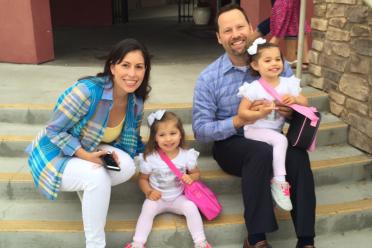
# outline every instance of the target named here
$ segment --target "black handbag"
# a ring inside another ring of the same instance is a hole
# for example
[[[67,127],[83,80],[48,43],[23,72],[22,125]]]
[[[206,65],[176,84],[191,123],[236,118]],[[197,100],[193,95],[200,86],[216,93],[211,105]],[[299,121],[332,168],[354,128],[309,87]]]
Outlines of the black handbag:
[[[314,127],[312,124],[311,125],[312,121],[307,117],[297,111],[293,111],[292,118],[286,135],[288,139],[289,145],[305,149],[312,150],[311,147],[314,143],[316,138],[317,130],[318,130],[321,118],[321,114],[315,109],[314,113],[318,118],[318,120]]]
[[[321,116],[315,107],[308,107],[296,104],[293,104],[289,106],[294,110],[290,124],[287,134],[288,141],[291,146],[302,148],[311,151],[315,151],[316,137],[317,131],[319,127],[320,123]],[[277,100],[281,101],[279,94],[275,90],[275,89],[261,78],[257,81],[259,81],[263,88],[272,96]]]

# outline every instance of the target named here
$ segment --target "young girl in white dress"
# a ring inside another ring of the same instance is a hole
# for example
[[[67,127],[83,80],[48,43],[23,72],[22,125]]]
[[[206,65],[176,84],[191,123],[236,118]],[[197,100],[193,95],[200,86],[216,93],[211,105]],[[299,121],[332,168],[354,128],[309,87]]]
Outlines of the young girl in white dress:
[[[273,178],[271,182],[271,188],[273,199],[279,207],[290,212],[292,208],[290,197],[290,184],[285,180],[286,171],[285,166],[286,152],[288,144],[287,139],[282,133],[282,130],[285,120],[276,110],[274,98],[263,88],[258,80],[248,83],[244,83],[239,89],[238,96],[243,97],[238,110],[238,115],[244,119],[253,123],[244,126],[244,135],[246,138],[260,141],[270,144],[273,148]],[[307,106],[308,102],[306,98],[301,94],[300,81],[294,77],[279,77],[283,69],[283,58],[280,50],[278,46],[271,43],[267,43],[264,39],[258,38],[248,50],[250,56],[250,67],[254,72],[274,88],[281,97],[282,103],[286,105],[297,104]],[[249,109],[254,101],[264,99],[265,104],[257,110]]]
[[[200,172],[197,166],[197,159],[200,153],[192,149],[185,149],[185,133],[180,119],[174,113],[161,110],[149,115],[148,120],[150,127],[150,136],[143,155],[140,158],[140,166],[139,185],[146,197],[142,209],[141,213],[137,222],[135,234],[132,242],[126,245],[125,248],[143,248],[151,231],[153,223],[154,217],[160,213],[169,212],[186,216],[187,225],[193,239],[195,248],[209,248],[213,247],[207,241],[204,232],[202,218],[196,205],[191,201],[187,199],[183,193],[184,189],[183,183],[190,184],[195,180],[199,180]],[[157,151],[158,149],[162,150],[172,161],[175,165],[184,175],[181,182],[169,168],[167,164],[162,160]]]

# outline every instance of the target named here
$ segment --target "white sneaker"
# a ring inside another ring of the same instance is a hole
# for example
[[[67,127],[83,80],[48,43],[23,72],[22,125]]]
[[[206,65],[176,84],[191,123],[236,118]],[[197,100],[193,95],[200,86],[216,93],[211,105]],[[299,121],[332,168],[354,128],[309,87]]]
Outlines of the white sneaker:
[[[195,244],[194,248],[212,248],[212,247],[205,239],[205,241]]]
[[[274,179],[272,179],[271,182],[271,190],[273,198],[278,207],[284,210],[288,211],[292,210],[292,204],[290,198],[290,186],[288,182],[281,182]]]

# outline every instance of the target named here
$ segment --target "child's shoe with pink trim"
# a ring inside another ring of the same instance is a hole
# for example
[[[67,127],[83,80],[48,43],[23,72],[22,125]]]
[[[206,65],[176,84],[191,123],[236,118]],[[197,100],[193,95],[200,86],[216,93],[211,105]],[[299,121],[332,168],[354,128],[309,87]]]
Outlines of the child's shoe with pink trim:
[[[122,248],[147,248],[143,245],[138,243],[132,242],[127,244]]]
[[[194,248],[212,248],[212,246],[206,241],[202,241],[202,242],[195,244]]]
[[[271,190],[273,198],[278,207],[284,210],[288,211],[292,210],[292,204],[290,198],[290,186],[288,182],[283,182],[272,179],[271,182]]]

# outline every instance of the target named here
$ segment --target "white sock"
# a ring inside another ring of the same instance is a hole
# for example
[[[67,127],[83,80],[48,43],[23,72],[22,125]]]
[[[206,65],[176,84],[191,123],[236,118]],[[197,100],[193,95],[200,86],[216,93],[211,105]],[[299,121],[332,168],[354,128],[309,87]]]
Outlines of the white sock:
[[[281,175],[283,176],[274,176],[274,179],[277,181],[282,182],[286,182],[285,175]]]

